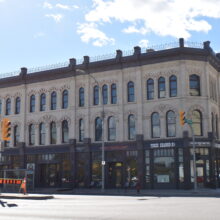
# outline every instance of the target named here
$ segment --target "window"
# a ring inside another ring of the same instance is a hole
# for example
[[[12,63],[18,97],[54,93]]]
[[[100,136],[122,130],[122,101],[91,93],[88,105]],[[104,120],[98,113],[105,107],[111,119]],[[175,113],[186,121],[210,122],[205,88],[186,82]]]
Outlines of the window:
[[[81,143],[84,139],[84,123],[83,119],[80,119],[79,122],[79,140]]]
[[[176,97],[177,95],[177,77],[173,75],[169,78],[170,95],[170,97]]]
[[[102,121],[100,117],[97,117],[95,120],[95,141],[101,141],[102,139]]]
[[[172,111],[168,111],[166,116],[167,128],[167,137],[175,137],[176,135],[176,117],[174,112]]]
[[[116,84],[112,84],[111,87],[111,104],[116,104],[117,102],[117,89]]]
[[[84,106],[84,88],[81,87],[79,90],[79,105],[80,107]]]
[[[40,145],[45,145],[46,139],[46,131],[45,124],[44,123],[40,123],[39,127],[39,131],[40,135],[39,142]]]
[[[212,133],[214,134],[215,133],[214,120],[214,113],[211,113],[211,119]]]
[[[154,99],[154,80],[152,79],[148,79],[147,82],[147,100],[151,100]]]
[[[164,77],[160,77],[158,81],[158,98],[165,98],[165,94],[166,96],[165,92],[166,88],[165,90],[165,78]]]
[[[9,97],[6,101],[6,110],[5,115],[10,115],[11,113],[11,100]]]
[[[68,108],[68,91],[66,90],[64,90],[62,94],[62,108],[64,109]]]
[[[51,98],[51,110],[56,110],[57,100],[57,95],[55,91],[53,93],[52,91]]]
[[[30,124],[29,127],[29,143],[30,145],[34,145],[35,143],[35,126],[32,124]]]
[[[34,112],[35,110],[35,95],[31,95],[30,100],[30,112]]]
[[[2,114],[2,100],[0,100],[0,114]]]
[[[216,125],[216,137],[218,140],[218,116],[216,114],[216,121],[215,119]]]
[[[127,92],[128,102],[134,102],[135,100],[134,88],[134,84],[131,80],[129,83],[128,81],[127,88]]]
[[[20,112],[20,107],[21,101],[20,97],[17,97],[15,101],[15,114],[19,114]]]
[[[95,86],[93,90],[93,94],[94,92],[93,96],[94,94],[93,101],[94,105],[98,105],[99,103],[99,87],[97,86]]]
[[[202,136],[202,113],[198,110],[194,110],[192,114],[192,125],[194,132],[194,134],[198,136]]]
[[[132,114],[128,116],[128,139],[130,140],[134,140],[135,138],[136,133],[135,126],[135,118],[133,114]]]
[[[111,117],[108,118],[108,140],[111,141],[115,141],[116,137],[116,125],[115,118],[111,116]]]
[[[42,93],[40,96],[40,111],[45,111],[46,109],[46,97],[45,93]]]
[[[15,127],[14,125],[14,146],[17,146],[20,138],[19,128],[17,124]]]
[[[190,78],[190,95],[193,96],[200,96],[200,77],[198,75],[192,74],[194,75],[190,75],[189,80]]]
[[[67,120],[64,120],[62,123],[62,142],[64,143],[68,143],[69,137],[68,138],[69,134],[69,131],[68,124]]]
[[[56,144],[57,139],[57,135],[56,126],[55,122],[51,122],[50,125],[50,144]]]
[[[103,104],[107,104],[108,102],[108,89],[107,85],[103,85],[102,90],[102,94],[103,98],[102,96],[103,100]]]
[[[151,119],[151,126],[152,138],[159,138],[160,136],[160,120],[159,113],[155,112],[153,114],[152,112]]]

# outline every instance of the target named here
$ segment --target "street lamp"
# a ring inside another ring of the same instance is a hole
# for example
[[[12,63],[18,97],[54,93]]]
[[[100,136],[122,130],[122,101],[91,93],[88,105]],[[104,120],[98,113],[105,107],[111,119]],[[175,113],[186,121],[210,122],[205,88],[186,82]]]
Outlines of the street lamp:
[[[102,110],[101,114],[102,124],[102,148],[101,146],[102,154],[101,159],[102,159],[101,163],[102,169],[102,187],[101,189],[103,193],[105,189],[105,148],[104,150],[105,144],[104,139],[105,129],[104,118],[105,120],[104,104],[103,95],[101,87],[99,84],[99,83],[96,78],[88,73],[89,78],[90,77],[94,80],[98,87],[101,94],[101,100]],[[86,71],[79,69],[77,69],[75,70],[81,72],[86,73]]]

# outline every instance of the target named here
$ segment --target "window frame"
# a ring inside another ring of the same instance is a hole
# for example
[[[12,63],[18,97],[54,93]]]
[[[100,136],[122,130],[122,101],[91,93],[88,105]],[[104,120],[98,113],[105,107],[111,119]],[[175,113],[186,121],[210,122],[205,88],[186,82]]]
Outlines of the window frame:
[[[158,112],[153,112],[151,115],[151,137],[154,138],[160,138],[161,134],[161,127],[160,116]],[[159,135],[156,134],[155,136],[155,133],[156,132],[155,129],[156,127],[158,127]],[[158,119],[155,119],[154,116],[155,115],[159,116],[158,117]],[[158,123],[155,123],[155,120],[159,120],[158,121]]]
[[[68,107],[68,90],[64,90],[62,93],[62,109],[67,109]]]
[[[95,141],[102,141],[103,135],[103,129],[102,127],[103,123],[101,118],[100,117],[96,117],[95,122]]]
[[[46,94],[44,93],[43,92],[40,96],[40,111],[45,111],[46,109]]]
[[[69,137],[69,124],[67,120],[63,120],[62,123],[62,143],[68,143]]]
[[[169,96],[172,97],[177,97],[177,77],[174,75],[173,75],[169,77],[169,94],[170,92]]]
[[[135,89],[134,82],[133,81],[129,81],[127,84],[127,102],[135,102]]]
[[[110,116],[108,119],[108,140],[111,141],[115,141],[116,139],[116,121],[114,116]]]
[[[176,137],[176,115],[174,111],[170,110],[168,112],[167,110],[166,117],[166,125],[167,137]],[[172,113],[174,117],[174,123],[172,120],[171,123],[169,118],[168,118],[170,113]],[[170,135],[170,129],[173,130],[171,129],[173,125],[174,127],[174,135]]]
[[[96,84],[93,88],[93,105],[99,105],[99,86],[97,85]]]
[[[134,114],[130,114],[128,117],[128,140],[135,140],[136,132],[136,122]],[[132,137],[133,132],[134,134]]]
[[[201,96],[201,91],[200,80],[200,76],[195,74],[191,74],[189,77],[189,82],[190,96]],[[192,84],[194,83],[195,85]]]
[[[161,76],[158,80],[158,98],[166,98],[166,81],[165,77]]]
[[[117,86],[114,82],[111,86],[111,104],[117,104]]]
[[[84,101],[85,98],[84,89],[82,86],[79,90],[79,107],[83,107],[85,104],[85,99]]]
[[[57,108],[57,92],[55,91],[54,90],[51,94],[50,111],[51,110],[56,110]]]
[[[146,83],[147,83],[147,100],[153,100],[154,98],[154,80],[151,78],[149,78]]]

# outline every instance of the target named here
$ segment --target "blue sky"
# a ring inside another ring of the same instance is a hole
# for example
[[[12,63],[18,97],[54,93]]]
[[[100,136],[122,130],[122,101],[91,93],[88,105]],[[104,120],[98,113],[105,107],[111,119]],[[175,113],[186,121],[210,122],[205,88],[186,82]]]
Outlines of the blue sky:
[[[114,53],[116,49],[131,50],[135,46],[150,47],[150,45],[157,45],[177,41],[181,36],[188,41],[195,42],[211,41],[211,45],[215,52],[220,52],[220,0],[114,0],[0,0],[0,73],[5,73],[17,70],[21,67],[25,67],[29,68],[53,64],[67,61],[73,57],[79,59],[86,55],[93,57],[99,55]]]

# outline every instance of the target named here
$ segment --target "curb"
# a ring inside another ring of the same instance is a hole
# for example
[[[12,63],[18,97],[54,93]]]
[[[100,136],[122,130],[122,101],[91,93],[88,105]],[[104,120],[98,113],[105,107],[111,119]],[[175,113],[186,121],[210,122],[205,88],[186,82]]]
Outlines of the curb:
[[[0,194],[0,199],[19,199],[34,200],[43,200],[54,199],[54,196],[48,195],[47,196],[43,195],[35,196],[37,195],[4,195]]]

